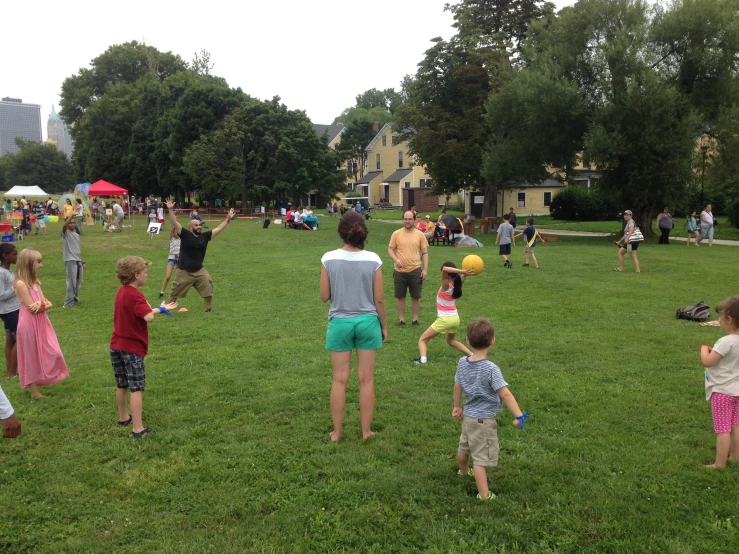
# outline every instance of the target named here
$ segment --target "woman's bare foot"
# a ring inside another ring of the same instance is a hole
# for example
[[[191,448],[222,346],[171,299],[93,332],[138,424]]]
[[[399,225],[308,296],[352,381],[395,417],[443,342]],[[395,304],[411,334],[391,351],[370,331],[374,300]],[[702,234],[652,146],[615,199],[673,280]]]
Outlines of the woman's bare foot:
[[[373,431],[371,431],[367,434],[363,433],[363,439],[365,440],[374,437],[377,433]]]
[[[29,385],[29,392],[31,397],[36,399],[45,398],[45,396],[40,393],[36,384],[37,383],[33,383]]]
[[[329,435],[331,441],[335,443],[339,442],[341,435],[341,433],[337,433],[336,431],[332,431]]]
[[[44,398],[46,398],[47,397],[39,392],[35,392],[37,393],[32,393],[30,394],[31,398],[39,399]]]
[[[717,465],[715,463],[713,464],[703,466],[707,469],[722,469],[726,467]]]

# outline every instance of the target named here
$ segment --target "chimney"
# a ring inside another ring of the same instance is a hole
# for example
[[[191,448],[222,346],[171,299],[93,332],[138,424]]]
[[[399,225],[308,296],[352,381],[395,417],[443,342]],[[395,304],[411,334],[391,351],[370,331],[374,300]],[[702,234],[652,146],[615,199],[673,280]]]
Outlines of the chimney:
[[[375,121],[373,124],[373,131],[376,133],[378,133],[380,129],[380,125],[379,122]]]

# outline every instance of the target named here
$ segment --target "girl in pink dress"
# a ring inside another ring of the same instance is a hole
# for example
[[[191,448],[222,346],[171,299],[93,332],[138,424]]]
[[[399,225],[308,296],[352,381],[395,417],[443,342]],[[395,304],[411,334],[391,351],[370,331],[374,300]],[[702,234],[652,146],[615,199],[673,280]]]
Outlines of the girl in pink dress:
[[[68,378],[69,373],[54,330],[46,313],[53,305],[44,297],[37,276],[38,272],[42,266],[42,257],[39,252],[31,249],[24,249],[18,256],[16,267],[16,278],[14,286],[21,305],[16,336],[18,357],[18,370],[21,387],[28,388],[32,398],[43,398],[37,387],[51,385]]]

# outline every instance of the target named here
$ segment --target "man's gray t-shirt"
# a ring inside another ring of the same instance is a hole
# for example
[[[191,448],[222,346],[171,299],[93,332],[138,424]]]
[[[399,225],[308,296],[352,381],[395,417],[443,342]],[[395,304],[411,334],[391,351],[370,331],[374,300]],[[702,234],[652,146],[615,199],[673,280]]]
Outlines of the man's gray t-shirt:
[[[82,261],[80,243],[80,237],[74,230],[70,231],[63,227],[60,233],[63,243],[63,262],[74,261]]]
[[[514,229],[512,225],[508,223],[503,223],[498,227],[499,243],[501,245],[510,244],[512,241],[512,236],[514,232]]]
[[[497,366],[487,359],[471,362],[467,357],[463,357],[459,360],[454,382],[461,387],[465,396],[464,415],[471,418],[490,419],[503,410],[502,403],[497,391],[509,385],[504,379],[500,370]]]
[[[341,249],[326,253],[322,258],[321,262],[328,274],[331,286],[331,296],[329,313],[328,318],[350,318],[368,314],[378,316],[374,300],[373,284],[376,272],[381,267],[382,262],[378,255],[372,252],[364,251],[352,252]]]

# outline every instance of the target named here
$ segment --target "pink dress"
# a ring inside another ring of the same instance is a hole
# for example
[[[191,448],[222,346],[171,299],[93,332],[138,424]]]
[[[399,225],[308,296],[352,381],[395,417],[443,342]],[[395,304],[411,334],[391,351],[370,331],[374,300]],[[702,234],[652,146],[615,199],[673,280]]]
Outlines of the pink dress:
[[[17,344],[19,378],[21,387],[25,388],[34,382],[39,386],[51,385],[68,378],[69,373],[54,330],[47,314],[43,312],[32,314],[25,305],[21,302],[16,338]],[[38,285],[28,289],[33,302],[41,300],[41,294]]]

